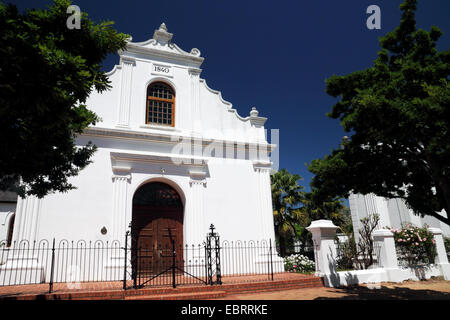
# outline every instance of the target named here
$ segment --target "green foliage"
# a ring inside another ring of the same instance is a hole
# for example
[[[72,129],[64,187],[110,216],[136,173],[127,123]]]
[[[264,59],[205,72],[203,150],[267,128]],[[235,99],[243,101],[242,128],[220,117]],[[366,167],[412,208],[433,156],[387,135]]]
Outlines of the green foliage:
[[[372,67],[343,76],[334,75],[326,81],[327,86],[326,91],[329,95],[340,98],[327,116],[335,119],[339,119],[345,130],[351,134],[350,138],[344,140],[341,146],[323,158],[312,161],[308,168],[315,176],[310,184],[324,197],[348,197],[351,192],[364,194],[373,193],[379,196],[390,198],[402,198],[411,209],[417,214],[433,216],[450,225],[450,215],[446,218],[438,213],[444,208],[450,214],[450,85],[448,81],[450,73],[450,49],[440,52],[436,48],[436,43],[442,32],[435,26],[429,31],[417,29],[415,20],[416,0],[405,0],[400,7],[403,12],[400,24],[396,29],[380,39],[381,49]]]
[[[311,273],[315,271],[315,262],[310,260],[309,259],[309,258],[300,254],[294,254],[288,256],[284,258],[284,263],[285,271],[291,272],[302,273]]]
[[[0,3],[0,29],[2,30],[0,40],[0,144],[4,150],[0,153],[0,190],[15,190],[22,196],[34,194],[41,198],[51,191],[66,191],[74,187],[67,181],[69,177],[74,176],[89,163],[95,148],[90,142],[85,146],[75,146],[75,139],[87,126],[95,124],[99,119],[85,104],[87,98],[94,89],[101,92],[110,88],[109,81],[100,64],[109,53],[114,53],[126,46],[127,35],[115,31],[112,27],[112,22],[95,23],[89,20],[86,13],[82,13],[81,22],[81,29],[67,29],[66,22],[69,16],[65,11],[71,3],[67,0],[54,0],[53,5],[46,10],[29,10],[21,14],[14,5]]]
[[[293,237],[296,231],[295,224],[301,221],[306,222],[307,218],[302,211],[298,208],[304,197],[303,187],[298,184],[298,180],[302,178],[296,174],[290,174],[286,169],[282,169],[272,175],[271,176],[271,183],[272,199],[275,230],[280,248],[280,253],[283,257],[286,252],[286,248],[288,239]]]
[[[320,193],[316,189],[312,188],[310,192],[304,194],[304,198],[303,202],[304,206],[304,211],[306,211],[310,220],[317,220],[321,219],[332,220],[335,225],[339,226],[343,226],[349,223],[351,224],[351,220],[350,213],[347,207],[344,206],[341,199],[337,198],[325,197],[321,197]]]
[[[314,189],[310,192],[304,192],[302,186],[297,183],[302,178],[298,175],[289,173],[286,169],[282,169],[271,176],[272,197],[275,231],[281,255],[283,256],[292,249],[295,243],[300,243],[301,247],[296,249],[303,253],[307,252],[305,247],[312,244],[311,233],[306,230],[313,220],[323,219],[327,219],[331,220],[343,230],[351,232],[352,228],[350,212],[348,208],[342,204],[342,200],[328,197],[322,198],[318,196]]]
[[[398,259],[410,266],[420,264],[433,264],[437,253],[433,233],[426,227],[420,228],[409,224],[399,229],[390,229],[394,234],[394,238],[397,250],[398,250]]]

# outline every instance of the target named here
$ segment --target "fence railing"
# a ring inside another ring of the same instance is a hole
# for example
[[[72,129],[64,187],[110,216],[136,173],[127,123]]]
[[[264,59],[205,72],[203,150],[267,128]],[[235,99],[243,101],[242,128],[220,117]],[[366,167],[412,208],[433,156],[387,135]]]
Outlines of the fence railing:
[[[197,245],[188,245],[148,247],[139,247],[128,241],[125,245],[119,241],[77,241],[61,240],[57,241],[53,240],[27,241],[12,242],[10,246],[6,246],[6,242],[0,242],[0,286],[28,284],[48,283],[50,293],[54,283],[66,283],[74,286],[82,282],[113,281],[123,281],[125,290],[130,287],[157,286],[203,283],[208,285],[208,249],[205,244]],[[231,276],[235,277],[253,275],[267,275],[266,280],[272,280],[274,273],[285,271],[283,259],[279,257],[275,247],[271,241],[221,241],[219,250],[220,272],[222,276]]]
[[[276,249],[270,241],[223,241],[221,247],[222,275],[245,276],[255,274],[267,274],[269,279],[273,279],[273,273],[284,272],[284,261],[278,255]]]
[[[61,240],[57,242],[45,240],[30,242],[23,240],[18,242],[13,242],[8,248],[4,245],[0,247],[0,285],[9,285],[64,282],[68,283],[122,280],[123,275],[120,271],[119,262],[123,261],[124,251],[118,241],[109,242],[97,241],[75,241]]]

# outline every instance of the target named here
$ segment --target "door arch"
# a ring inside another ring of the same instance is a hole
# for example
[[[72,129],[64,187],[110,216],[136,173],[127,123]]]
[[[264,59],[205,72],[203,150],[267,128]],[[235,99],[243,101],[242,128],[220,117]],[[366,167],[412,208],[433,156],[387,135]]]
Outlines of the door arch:
[[[141,274],[158,274],[172,265],[172,243],[175,245],[177,253],[177,266],[182,269],[183,251],[183,203],[180,195],[171,185],[158,181],[147,183],[138,188],[133,196],[131,232],[133,241],[132,242],[133,261],[134,266],[133,270],[137,270]]]

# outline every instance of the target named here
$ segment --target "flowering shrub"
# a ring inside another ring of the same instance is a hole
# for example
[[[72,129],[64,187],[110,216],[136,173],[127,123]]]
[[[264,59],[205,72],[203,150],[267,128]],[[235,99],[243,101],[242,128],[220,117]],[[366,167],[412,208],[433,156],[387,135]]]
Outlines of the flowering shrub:
[[[314,261],[309,260],[306,256],[298,254],[293,254],[284,258],[284,261],[285,271],[303,273],[315,272],[315,265]]]
[[[405,262],[409,265],[426,264],[433,264],[436,254],[437,254],[432,232],[429,231],[427,227],[420,228],[409,224],[399,229],[389,229],[393,232],[396,246],[399,255],[398,257],[401,262]]]

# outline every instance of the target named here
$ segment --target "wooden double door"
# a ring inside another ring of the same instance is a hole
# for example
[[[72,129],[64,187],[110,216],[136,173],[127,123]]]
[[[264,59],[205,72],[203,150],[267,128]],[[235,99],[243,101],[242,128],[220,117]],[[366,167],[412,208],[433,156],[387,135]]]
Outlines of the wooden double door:
[[[133,200],[132,234],[133,238],[132,249],[133,255],[132,259],[135,266],[135,270],[141,275],[154,275],[166,270],[172,266],[174,250],[175,248],[175,261],[178,268],[183,269],[183,208],[179,194],[171,187],[163,183],[155,182],[143,186],[137,191]]]

